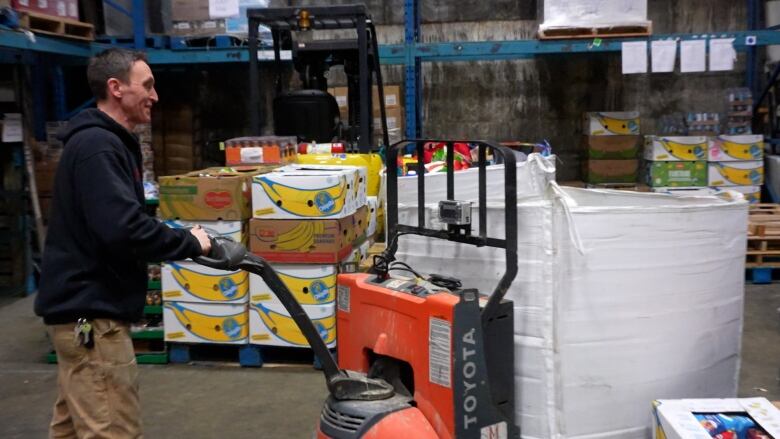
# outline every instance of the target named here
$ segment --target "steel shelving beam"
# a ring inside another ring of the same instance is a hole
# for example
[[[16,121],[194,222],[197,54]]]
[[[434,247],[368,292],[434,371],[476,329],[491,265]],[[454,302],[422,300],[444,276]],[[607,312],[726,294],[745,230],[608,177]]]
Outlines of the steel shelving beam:
[[[413,49],[420,40],[420,32],[421,12],[419,0],[405,0],[404,8],[405,38],[404,53],[405,75],[405,122],[406,138],[420,138],[422,129],[421,124],[420,103],[422,99],[421,62],[419,58],[414,56]],[[380,46],[380,62],[384,62],[384,57]]]

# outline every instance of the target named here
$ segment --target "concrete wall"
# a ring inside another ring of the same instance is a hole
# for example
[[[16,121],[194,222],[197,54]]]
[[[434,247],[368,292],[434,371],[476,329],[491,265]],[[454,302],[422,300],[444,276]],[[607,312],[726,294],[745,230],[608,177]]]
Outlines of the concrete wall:
[[[578,151],[580,116],[585,111],[639,110],[642,114],[642,133],[653,134],[658,116],[677,111],[720,111],[723,99],[722,90],[744,83],[744,55],[740,55],[736,71],[727,73],[621,75],[620,53],[592,55],[549,55],[527,60],[484,62],[428,63],[423,64],[423,136],[446,138],[484,138],[498,140],[550,141],[561,160],[558,175],[560,180],[580,179]],[[429,42],[480,40],[534,39],[538,26],[536,1],[510,0],[472,1],[439,0],[422,0],[422,39]],[[655,33],[689,33],[746,29],[746,1],[648,0],[648,12]],[[366,4],[376,21],[381,44],[403,42],[403,0],[368,0]],[[403,67],[387,66],[382,70],[386,83],[403,84]],[[272,0],[272,5],[351,4],[354,0],[325,1]]]

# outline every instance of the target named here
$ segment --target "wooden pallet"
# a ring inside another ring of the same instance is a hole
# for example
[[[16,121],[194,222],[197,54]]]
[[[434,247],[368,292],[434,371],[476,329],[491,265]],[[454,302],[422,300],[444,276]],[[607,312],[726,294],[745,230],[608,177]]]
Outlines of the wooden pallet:
[[[762,203],[750,205],[749,215],[748,238],[780,237],[780,204]]]
[[[67,18],[53,16],[34,12],[22,11],[19,18],[20,26],[35,33],[58,36],[73,39],[89,41],[94,41],[95,38],[94,25]]]
[[[581,26],[551,27],[544,29],[539,29],[538,34],[538,38],[542,40],[571,39],[608,38],[635,37],[650,36],[652,33],[652,23],[634,24],[602,26]]]

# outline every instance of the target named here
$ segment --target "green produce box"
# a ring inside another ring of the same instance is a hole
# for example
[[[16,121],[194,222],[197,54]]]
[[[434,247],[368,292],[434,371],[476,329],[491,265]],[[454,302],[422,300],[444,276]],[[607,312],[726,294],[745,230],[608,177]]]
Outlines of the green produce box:
[[[645,179],[647,184],[652,187],[690,187],[707,186],[707,161],[678,161],[674,162],[658,161],[647,161],[645,167]]]
[[[585,181],[591,184],[614,183],[634,183],[637,181],[638,159],[628,160],[591,160],[584,161],[584,167],[583,172]]]
[[[638,155],[641,136],[629,135],[615,135],[611,136],[582,136],[582,146],[586,153],[586,157],[592,159],[635,159]]]

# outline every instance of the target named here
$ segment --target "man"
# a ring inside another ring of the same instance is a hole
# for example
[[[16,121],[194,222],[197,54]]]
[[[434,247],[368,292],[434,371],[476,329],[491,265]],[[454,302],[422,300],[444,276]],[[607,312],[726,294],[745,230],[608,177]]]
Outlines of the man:
[[[91,59],[87,69],[88,82],[97,102],[97,108],[84,110],[70,121],[62,136],[65,146],[56,175],[54,195],[44,253],[39,291],[34,311],[43,318],[58,358],[58,395],[50,428],[50,438],[135,438],[142,437],[136,363],[128,323],[141,319],[147,283],[147,261],[175,260],[205,255],[210,251],[210,242],[204,229],[176,230],[169,228],[146,213],[142,183],[141,153],[137,137],[131,133],[137,124],[150,123],[151,108],[158,100],[152,73],[143,53],[111,48]]]

